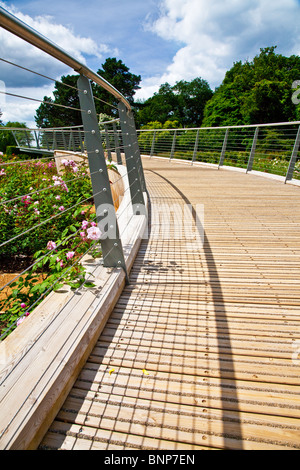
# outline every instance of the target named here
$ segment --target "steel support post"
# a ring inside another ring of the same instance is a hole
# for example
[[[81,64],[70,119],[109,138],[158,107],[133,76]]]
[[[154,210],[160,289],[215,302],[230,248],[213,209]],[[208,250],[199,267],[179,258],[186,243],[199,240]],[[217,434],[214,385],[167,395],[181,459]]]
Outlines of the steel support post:
[[[45,131],[43,134],[43,138],[45,139],[48,152],[50,149],[49,142],[47,137],[47,133]]]
[[[35,130],[34,133],[36,145],[36,148],[39,149],[40,149],[40,147],[37,134]]]
[[[114,139],[115,147],[117,162],[120,165],[122,165],[122,160],[120,148],[120,144],[118,134],[117,127],[115,122],[113,122],[113,127]]]
[[[225,137],[224,138],[222,150],[219,163],[219,169],[224,163],[225,155],[228,139],[229,129],[226,129]]]
[[[61,132],[62,136],[63,148],[65,150],[67,150],[67,146],[65,136],[64,131]]]
[[[259,128],[257,127],[255,131],[254,137],[253,139],[251,151],[249,157],[247,169],[246,173],[250,171],[252,171],[254,160],[256,148],[258,137],[259,132]]]
[[[104,125],[105,135],[106,148],[108,159],[111,163],[112,160],[110,144],[109,134],[107,125]]]
[[[17,145],[17,147],[20,147],[20,142],[19,144],[18,140],[16,136],[16,133],[13,131],[11,131],[15,140],[15,141]]]
[[[84,133],[80,130],[79,129],[79,134],[80,148],[82,153],[84,153]]]
[[[192,166],[194,162],[195,161],[198,149],[199,139],[199,134],[200,130],[198,128],[197,132],[195,142],[193,154],[192,161]]]
[[[175,130],[174,133],[172,144],[172,146],[170,156],[170,162],[171,160],[174,156],[176,144],[176,140],[177,130]]]
[[[131,113],[121,101],[118,106],[119,110],[120,122],[122,132],[123,144],[126,162],[127,171],[130,189],[132,205],[135,209],[141,205],[144,206],[145,204],[143,192],[146,191],[143,168],[137,140],[137,135],[133,118]]]
[[[53,139],[52,150],[55,150],[57,148],[56,135],[56,131],[53,131]]]
[[[300,143],[300,126],[299,126],[296,138],[294,145],[293,151],[291,157],[288,170],[286,176],[285,182],[292,180],[295,168],[296,163],[297,161],[297,157],[299,149]]]
[[[128,277],[124,254],[119,232],[118,224],[112,196],[108,173],[105,157],[101,141],[101,138],[93,96],[91,86],[89,80],[85,77],[81,75],[78,80],[77,84],[79,91],[80,106],[82,110],[82,119],[84,128],[87,153],[92,184],[93,194],[96,211],[96,218],[98,226],[102,233],[100,241],[102,248],[104,267],[122,267],[126,274],[126,278],[128,283]]]
[[[154,131],[154,132],[152,142],[150,153],[150,159],[154,154],[155,147],[156,131]]]

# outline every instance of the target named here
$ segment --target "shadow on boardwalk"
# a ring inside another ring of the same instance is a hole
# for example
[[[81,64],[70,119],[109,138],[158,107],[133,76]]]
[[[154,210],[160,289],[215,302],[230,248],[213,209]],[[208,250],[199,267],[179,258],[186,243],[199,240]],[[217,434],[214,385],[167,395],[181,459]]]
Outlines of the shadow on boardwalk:
[[[231,377],[232,381],[231,386],[231,400],[236,403],[236,410],[238,410],[238,400],[237,389],[235,382],[234,362],[230,334],[229,324],[227,320],[225,304],[220,280],[218,274],[217,268],[211,248],[204,227],[202,227],[202,223],[190,201],[181,190],[165,177],[152,170],[148,170],[156,174],[163,179],[179,194],[186,204],[192,207],[192,214],[195,225],[199,231],[199,235],[203,237],[207,265],[209,268],[209,276],[211,283],[212,295],[214,306],[214,311],[222,315],[223,320],[221,330],[219,327],[220,323],[216,320],[217,337],[222,339],[223,346],[225,338],[227,352],[226,357],[227,363],[227,367],[232,373]],[[227,437],[231,442],[232,438],[237,439],[237,449],[243,450],[243,437],[241,427],[241,422],[237,411],[236,415],[234,436],[232,436],[232,423],[226,419],[225,413],[226,407],[222,407],[223,415],[223,426],[224,450],[227,446]],[[222,370],[224,367],[221,360],[222,354],[222,347],[218,342],[218,352],[220,376],[221,399],[222,403],[227,402],[227,395],[225,391],[228,386],[228,378],[222,375]],[[224,330],[229,331],[224,339]],[[232,448],[229,444],[228,448]]]

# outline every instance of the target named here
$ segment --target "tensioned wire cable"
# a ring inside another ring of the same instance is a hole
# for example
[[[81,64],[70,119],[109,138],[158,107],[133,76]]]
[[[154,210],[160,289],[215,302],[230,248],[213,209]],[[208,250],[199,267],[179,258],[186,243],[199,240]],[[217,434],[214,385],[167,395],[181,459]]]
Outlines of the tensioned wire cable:
[[[48,76],[32,70],[30,69],[2,58],[0,58],[0,60],[8,64],[24,70],[54,82],[60,83],[60,84],[77,91],[81,91],[78,88],[68,84],[56,79],[54,79]],[[103,103],[113,108],[118,109],[116,106],[101,99],[95,96],[94,95],[94,99]]]
[[[101,244],[101,238],[95,241],[80,257],[76,259],[72,265],[67,268],[57,280],[42,294],[40,296],[32,305],[25,310],[29,313],[40,301],[44,297],[49,293],[50,293],[55,285],[65,278],[65,277],[76,264],[99,243]],[[0,339],[8,333],[17,323],[20,318],[24,317],[25,314],[21,314],[14,322],[0,337]],[[58,245],[47,253],[41,258],[36,261],[32,266],[33,266],[39,262],[47,256],[52,252],[56,250],[63,242],[59,245]],[[76,288],[76,292],[87,282],[89,278],[93,276],[93,274],[89,272],[88,278],[83,280],[80,286]],[[115,248],[114,245],[105,256],[102,256],[103,264],[105,260]],[[77,234],[83,228],[79,228],[76,233],[70,235],[68,238],[71,238]],[[21,274],[21,275],[31,268],[30,267]],[[13,281],[10,281],[9,285]],[[130,201],[128,205],[132,202]],[[127,205],[125,209],[128,207]]]
[[[19,411],[21,409],[28,399],[28,398],[32,392],[31,392],[25,397],[24,398],[23,403],[20,405],[19,410],[16,410],[10,421],[7,425],[5,429],[1,432],[0,437],[6,432],[6,430],[10,425]],[[69,347],[65,354],[65,358],[69,352],[73,348],[73,344],[77,339],[77,338],[80,333],[80,331],[77,336],[73,341],[73,342]],[[19,360],[17,363],[15,363],[13,367],[5,378],[5,379],[13,372],[14,368],[18,365]],[[39,338],[46,332],[49,326],[48,326],[40,333]],[[102,288],[108,284],[110,279],[111,283],[115,282],[109,278],[105,281],[105,282],[104,286]],[[52,319],[51,324],[56,320],[56,318],[59,316],[60,312]],[[25,354],[27,354],[31,349],[34,345],[33,343],[32,346],[26,350]],[[89,321],[89,320],[93,313],[91,313],[85,323],[86,325]],[[67,338],[65,339],[67,339],[71,336],[72,332],[70,332]],[[44,373],[43,373],[41,377],[38,382],[42,380]],[[84,313],[85,314],[89,309],[89,307],[88,306]],[[79,289],[79,288],[73,293],[75,294]],[[71,298],[67,303],[71,302]],[[3,384],[1,383],[0,383],[1,386]],[[24,357],[23,355],[22,358]],[[58,365],[57,368],[59,367]]]
[[[32,163],[44,160],[53,160],[54,158],[54,156],[49,156],[51,157],[43,157],[38,159],[32,160],[34,159],[28,160],[23,160],[8,162],[0,162],[0,166],[10,166],[18,164]]]
[[[23,275],[27,272],[51,253],[61,246],[62,244],[71,238],[76,236],[81,230],[82,232],[82,227],[80,227],[77,231],[70,235],[59,244],[53,249],[48,251],[46,254],[39,258],[31,265],[21,273],[17,275],[17,276],[1,287],[0,288],[0,292],[5,288],[7,287],[17,279]],[[112,186],[128,175],[133,169],[128,172],[122,176],[112,184]],[[113,204],[116,202],[119,196],[118,196],[113,200]],[[128,191],[130,189],[130,185],[125,191],[124,193]],[[48,219],[44,222],[46,222],[52,219]],[[36,227],[36,226],[32,228],[33,229],[37,228]],[[9,239],[8,243],[11,241]],[[61,212],[60,214],[57,215],[61,215]],[[45,188],[48,189],[50,188]],[[91,198],[93,197],[92,195]]]
[[[36,229],[54,219],[73,209],[84,202],[88,201],[94,197],[105,192],[102,190],[97,193],[92,195],[88,198],[84,199],[68,208],[54,215],[46,220],[41,222],[33,227],[32,227],[25,231],[6,241],[1,244],[0,243],[0,248],[15,240],[24,235]]]
[[[63,180],[57,185],[52,185],[45,188],[41,189],[25,194],[26,195],[21,195],[11,199],[0,202],[0,205],[10,204],[8,203],[14,202],[27,196],[31,196],[35,194],[49,190],[55,188],[64,184],[71,183],[87,177],[87,176],[88,175],[84,175],[68,180]],[[88,174],[90,176],[92,176],[99,173],[99,170],[96,171]],[[121,176],[118,180],[111,184],[114,184],[126,176],[124,175],[125,176]],[[129,175],[133,169],[128,172]]]
[[[38,159],[30,160],[23,160],[8,162],[0,162],[0,166],[10,166],[18,164],[30,163],[37,162],[43,160],[52,160],[59,157],[55,157],[55,155],[52,155],[48,157],[43,157]],[[129,145],[121,145],[118,147],[113,147],[106,149],[102,149],[105,151],[123,150],[130,147],[130,143]],[[78,156],[86,157],[90,154],[92,154],[96,151],[92,150],[94,151],[86,151],[80,155]],[[68,150],[62,149],[61,150],[67,152],[72,152],[72,150]],[[60,155],[59,158],[63,158],[63,155]],[[46,149],[40,148],[40,150],[44,150]],[[67,154],[65,157],[68,158]],[[79,132],[83,132],[85,131],[81,131]],[[34,148],[36,147],[31,147]]]
[[[2,202],[0,202],[0,205],[4,205],[15,201],[22,198],[43,192],[51,189],[56,188],[65,184],[80,180],[87,177],[86,175],[84,175],[68,180],[62,180],[59,184],[55,185],[55,184],[42,189],[37,190],[26,194],[24,195],[18,196],[9,200],[6,200]],[[88,175],[91,176],[99,173],[99,171],[95,171]]]
[[[51,101],[41,100],[34,98],[16,94],[13,93],[0,91],[0,93],[6,95],[19,98],[37,102],[43,103],[47,105],[61,107],[61,108],[70,109],[76,111],[83,112],[87,113],[88,112],[79,108],[72,107],[56,103]]]

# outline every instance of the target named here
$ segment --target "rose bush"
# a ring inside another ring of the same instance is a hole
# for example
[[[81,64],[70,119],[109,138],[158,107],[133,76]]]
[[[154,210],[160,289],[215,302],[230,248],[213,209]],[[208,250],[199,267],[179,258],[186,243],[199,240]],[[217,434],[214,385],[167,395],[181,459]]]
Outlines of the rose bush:
[[[0,302],[0,332],[3,337],[24,320],[50,291],[60,289],[66,282],[74,290],[82,285],[91,286],[92,282],[86,280],[86,271],[80,262],[85,253],[89,252],[93,257],[101,256],[99,245],[101,233],[95,221],[91,182],[86,165],[69,160],[62,160],[62,169],[58,175],[54,160],[50,159],[26,161],[6,161],[4,157],[0,162],[0,260],[3,273],[13,263],[17,264],[21,256],[27,260],[27,268],[23,274],[10,284]]]

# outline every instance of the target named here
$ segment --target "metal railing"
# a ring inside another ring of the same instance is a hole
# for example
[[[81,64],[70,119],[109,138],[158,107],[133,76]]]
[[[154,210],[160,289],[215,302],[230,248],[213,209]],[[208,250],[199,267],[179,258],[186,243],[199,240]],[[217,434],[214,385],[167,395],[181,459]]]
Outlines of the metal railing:
[[[92,249],[97,248],[102,254],[103,266],[112,268],[117,267],[123,269],[128,283],[128,275],[125,257],[115,204],[113,189],[114,182],[110,181],[107,165],[114,155],[116,162],[126,168],[125,173],[120,172],[119,179],[126,178],[129,201],[132,216],[146,215],[145,202],[146,187],[135,125],[130,105],[124,96],[104,79],[82,64],[40,34],[0,7],[0,25],[7,30],[71,67],[79,74],[77,86],[80,107],[73,110],[80,113],[83,125],[65,128],[20,129],[0,127],[0,131],[13,133],[18,149],[37,154],[37,158],[8,159],[0,161],[0,176],[6,179],[10,168],[21,168],[25,175],[33,171],[35,164],[40,174],[43,167],[45,177],[39,179],[39,188],[33,187],[17,194],[2,194],[0,200],[0,210],[11,216],[10,223],[14,219],[14,212],[18,213],[20,203],[25,210],[32,206],[32,221],[36,216],[36,221],[29,227],[21,229],[18,221],[16,231],[11,225],[7,231],[12,237],[0,241],[0,256],[6,253],[9,246],[13,246],[16,242],[33,234],[35,238],[39,238],[39,230],[47,231],[53,224],[59,225],[59,220],[68,214],[78,213],[84,204],[93,204],[95,208],[95,222],[90,226],[98,228],[97,236],[91,238],[92,242],[85,252],[69,265],[69,271]],[[83,191],[68,207],[54,205],[52,216],[43,215],[36,204],[59,188],[68,192],[75,182],[82,183],[88,178],[90,189],[86,195]],[[104,88],[118,100],[119,119],[99,124],[91,85],[91,81]],[[74,173],[77,166],[69,157],[68,161],[74,171],[62,177],[60,173],[55,171],[55,157],[58,151],[75,152],[86,158],[88,172],[83,172],[78,175]],[[45,255],[39,256],[17,276],[21,280],[30,270],[43,266],[44,259],[55,253],[65,243],[65,239],[56,244],[52,240]],[[42,298],[58,283],[62,282],[64,271],[61,276],[36,300],[26,307],[27,314],[31,312]],[[16,277],[1,287],[0,292],[15,285]],[[14,327],[21,318],[13,314],[14,319],[9,328]],[[45,173],[49,164],[53,172],[50,176]],[[80,234],[80,228],[73,231],[71,238]],[[30,97],[18,96],[22,99],[30,99]],[[12,67],[20,65],[9,62]],[[28,72],[35,72],[20,66]],[[24,190],[20,183],[19,191]],[[4,337],[8,333],[6,327]],[[51,106],[56,106],[52,101]]]
[[[142,153],[152,156],[158,156],[173,159],[184,159],[190,161],[192,165],[197,162],[214,164],[218,167],[229,166],[244,168],[246,172],[259,171],[282,176],[287,182],[293,179],[300,179],[300,121],[295,122],[255,125],[205,128],[153,129],[142,129],[138,131],[138,141]]]
[[[11,134],[15,142],[16,149],[22,153],[26,153],[49,154],[54,155],[57,150],[86,153],[85,135],[83,126],[79,126],[56,128],[28,128],[0,127],[0,134]],[[117,152],[118,162],[121,164],[120,153],[122,146],[122,134],[119,128],[119,119],[115,119],[107,122],[101,122],[100,127],[100,132],[102,145],[108,155],[109,160],[111,160],[111,152],[114,148]]]

